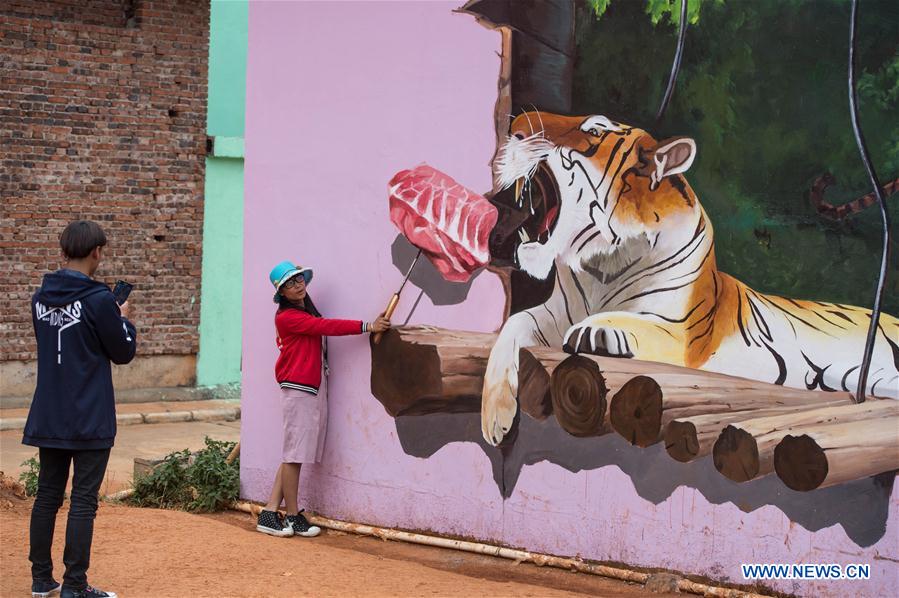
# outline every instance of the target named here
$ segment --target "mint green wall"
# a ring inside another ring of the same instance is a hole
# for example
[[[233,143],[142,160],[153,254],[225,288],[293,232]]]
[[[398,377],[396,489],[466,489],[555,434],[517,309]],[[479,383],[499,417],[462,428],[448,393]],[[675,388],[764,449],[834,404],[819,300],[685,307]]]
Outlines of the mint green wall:
[[[212,0],[211,7],[209,73],[208,89],[209,99],[207,115],[207,134],[217,136],[240,137],[244,135],[245,96],[248,29],[248,2],[244,0]]]
[[[201,306],[199,331],[200,345],[197,366],[197,384],[202,387],[240,382],[241,348],[241,322],[243,230],[243,148],[248,14],[248,2],[240,0],[213,0],[211,6],[207,134],[215,138],[214,148],[206,163],[205,201],[203,239]]]
[[[200,326],[200,348],[197,366],[197,384],[203,386],[240,382],[241,336],[241,315],[243,232],[243,159],[209,157],[206,162],[205,207]]]

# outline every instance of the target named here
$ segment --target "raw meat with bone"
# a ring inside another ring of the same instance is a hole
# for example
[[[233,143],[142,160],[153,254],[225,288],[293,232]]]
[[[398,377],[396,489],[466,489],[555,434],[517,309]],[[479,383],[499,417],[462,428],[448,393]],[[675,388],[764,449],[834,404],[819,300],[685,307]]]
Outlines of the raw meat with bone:
[[[475,270],[486,265],[490,258],[488,247],[489,235],[496,223],[499,212],[484,197],[466,188],[447,175],[423,163],[414,169],[399,171],[389,182],[390,218],[411,243],[423,251],[447,281],[466,282]]]

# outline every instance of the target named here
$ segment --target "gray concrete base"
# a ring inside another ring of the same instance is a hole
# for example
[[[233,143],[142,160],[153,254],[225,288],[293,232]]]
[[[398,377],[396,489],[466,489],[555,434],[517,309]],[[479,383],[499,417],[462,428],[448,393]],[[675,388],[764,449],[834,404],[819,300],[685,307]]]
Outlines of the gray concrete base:
[[[113,365],[113,383],[117,390],[135,389],[153,387],[166,387],[193,386],[196,382],[196,354],[187,355],[139,355],[128,365]],[[36,381],[36,361],[0,361],[0,397],[19,397],[32,395]]]

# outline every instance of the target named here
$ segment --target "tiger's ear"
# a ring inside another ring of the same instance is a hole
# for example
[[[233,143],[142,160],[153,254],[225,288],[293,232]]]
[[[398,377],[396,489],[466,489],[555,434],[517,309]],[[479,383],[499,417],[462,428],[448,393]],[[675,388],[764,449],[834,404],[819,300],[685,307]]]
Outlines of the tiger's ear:
[[[650,191],[657,189],[663,178],[669,176],[679,174],[688,170],[694,161],[696,154],[696,142],[690,138],[683,137],[662,141],[655,149],[653,153],[653,162],[650,173]]]

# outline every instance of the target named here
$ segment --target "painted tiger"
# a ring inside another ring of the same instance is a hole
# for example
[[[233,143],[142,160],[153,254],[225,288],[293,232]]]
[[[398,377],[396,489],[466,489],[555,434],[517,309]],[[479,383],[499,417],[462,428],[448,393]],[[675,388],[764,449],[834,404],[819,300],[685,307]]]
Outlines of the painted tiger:
[[[790,299],[758,292],[716,268],[712,223],[683,175],[693,163],[697,145],[689,137],[657,141],[644,130],[615,122],[604,116],[571,117],[530,111],[514,118],[509,136],[494,160],[495,189],[514,190],[516,237],[513,252],[516,267],[540,280],[555,273],[553,292],[545,303],[514,314],[503,325],[488,360],[482,396],[482,434],[489,443],[498,445],[509,430],[517,411],[518,348],[542,344],[576,352],[663,362],[802,388],[822,390],[855,390],[871,310],[832,303]],[[899,398],[899,321],[891,315],[881,315],[866,392],[877,397]]]

